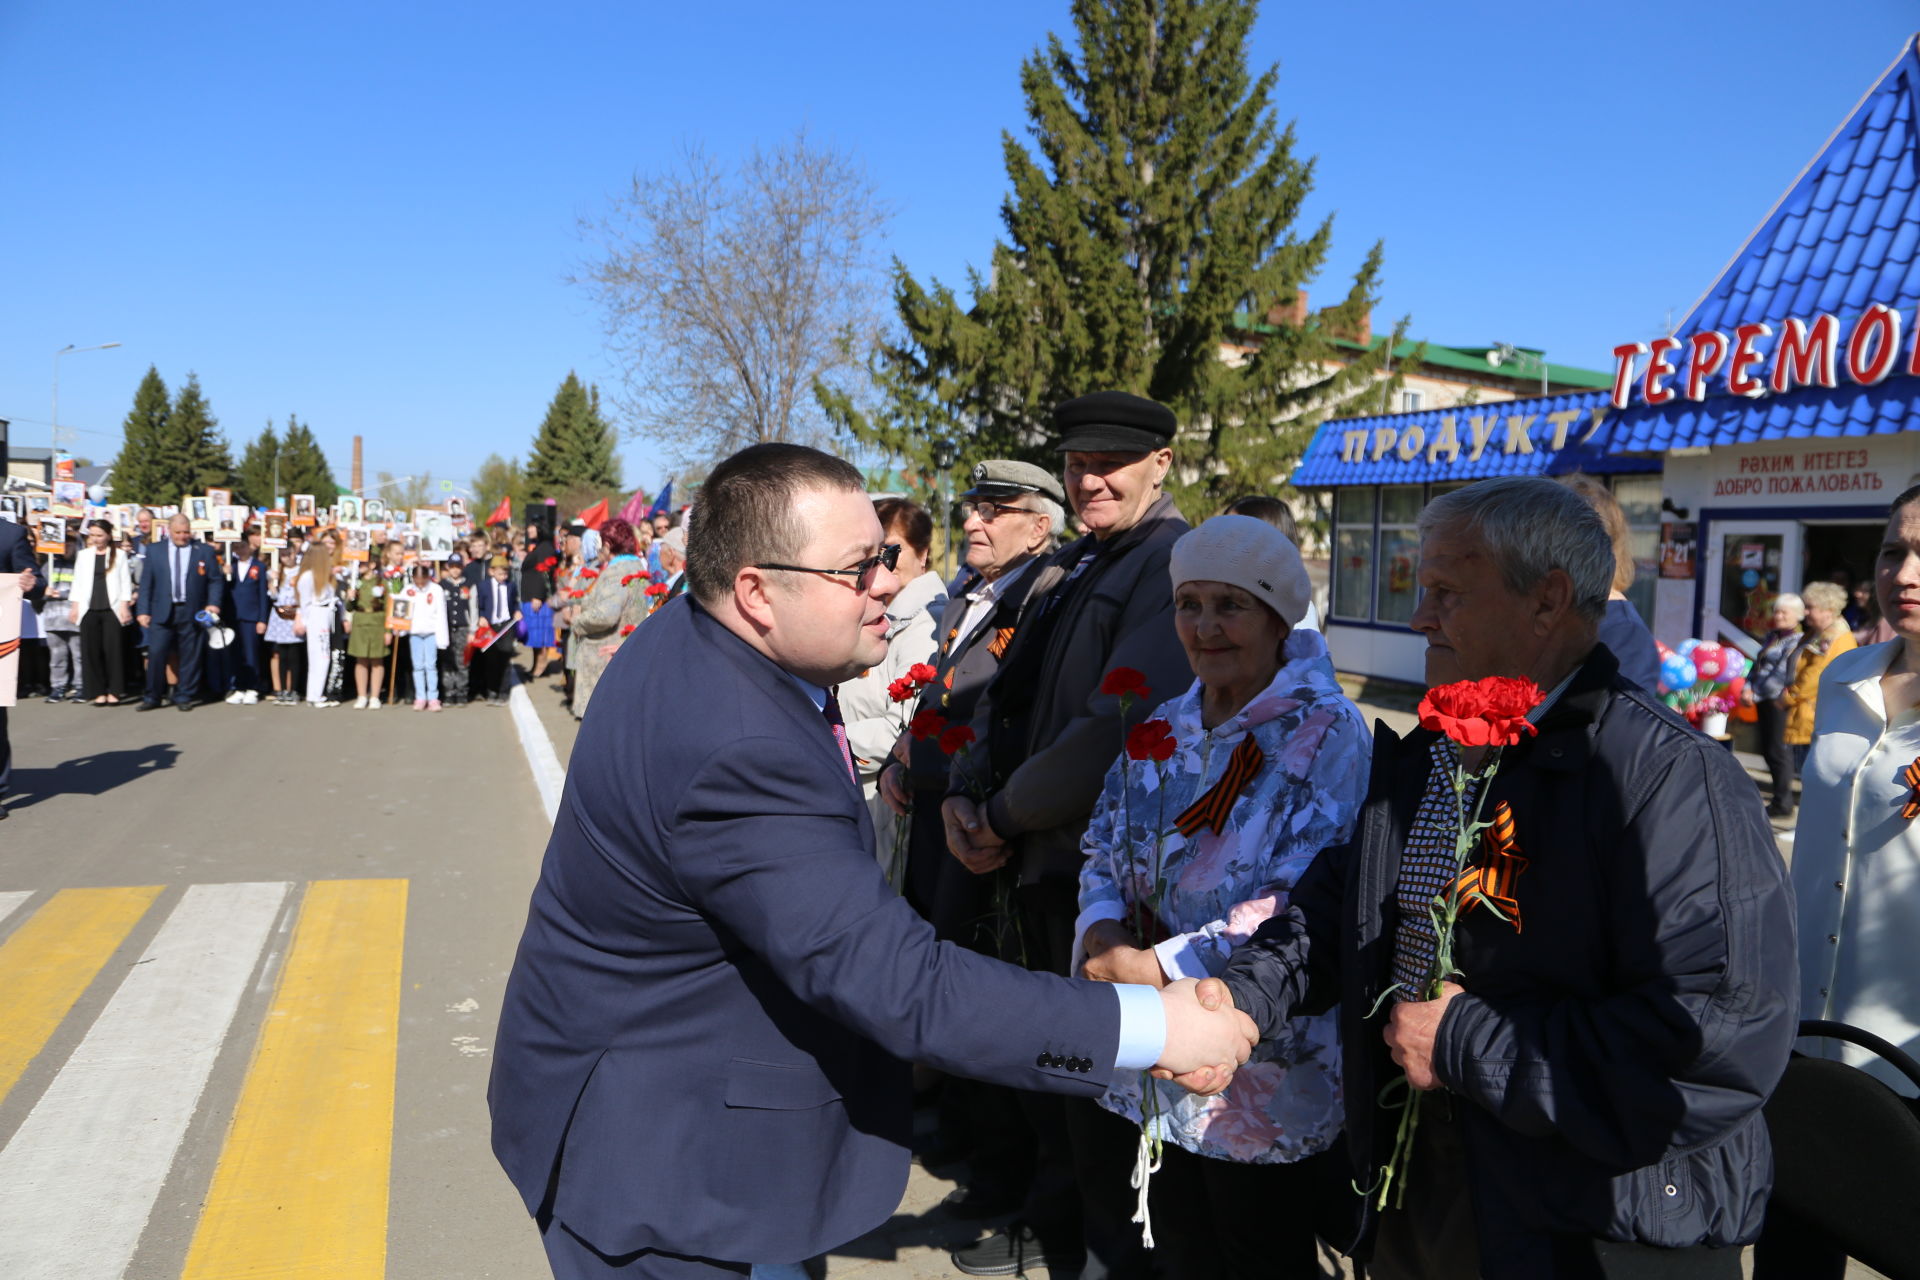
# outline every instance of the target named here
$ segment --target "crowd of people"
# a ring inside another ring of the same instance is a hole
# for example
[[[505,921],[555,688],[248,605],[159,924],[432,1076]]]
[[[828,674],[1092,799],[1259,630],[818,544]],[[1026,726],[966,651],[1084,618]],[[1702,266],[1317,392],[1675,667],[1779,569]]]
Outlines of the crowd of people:
[[[164,521],[142,508],[132,529],[95,519],[73,532],[63,553],[32,556],[38,589],[22,606],[18,696],[99,707],[191,708],[207,703],[377,707],[405,705],[427,713],[470,703],[498,705],[507,701],[509,663],[520,648],[530,650],[533,675],[564,661],[569,701],[580,715],[605,662],[650,610],[682,589],[686,535],[665,512],[637,525],[615,518],[595,529],[576,523],[556,532],[539,523],[471,535],[444,559],[427,559],[375,527],[365,560],[348,558],[341,529],[289,527],[285,547],[262,552],[262,527],[251,524],[235,542],[204,541],[184,514]]]
[[[1429,699],[1409,736],[1367,726],[1335,676],[1286,504],[1258,495],[1191,526],[1166,492],[1175,417],[1151,400],[1097,392],[1056,410],[1060,471],[1006,459],[980,462],[960,500],[966,564],[950,581],[931,571],[928,513],[900,498],[872,502],[870,542],[836,496],[853,481],[809,451],[762,445],[722,464],[693,522],[694,597],[620,669],[621,718],[589,720],[580,743],[609,765],[569,787],[514,980],[549,998],[632,965],[633,999],[609,1022],[585,996],[556,1018],[510,993],[493,1087],[497,1149],[536,1213],[559,1276],[661,1251],[770,1279],[844,1223],[716,1238],[569,1172],[603,1164],[625,1120],[593,1076],[591,1151],[519,1103],[530,1077],[567,1105],[599,1052],[645,1056],[620,1025],[677,1028],[673,981],[691,921],[719,912],[723,954],[784,1041],[735,1042],[731,1051],[784,1066],[778,1102],[714,1060],[731,1105],[841,1105],[891,1134],[854,1099],[826,1026],[841,1024],[911,1062],[941,1121],[923,1161],[956,1173],[949,1215],[1004,1224],[951,1255],[958,1272],[999,1276],[1043,1268],[1122,1277],[1318,1276],[1316,1241],[1353,1253],[1372,1277],[1736,1276],[1756,1239],[1756,1277],[1840,1277],[1845,1252],[1817,1226],[1766,1212],[1772,1172],[1764,1107],[1795,1052],[1839,1052],[1798,1036],[1798,1013],[1850,1022],[1912,1048],[1920,1009],[1908,972],[1920,907],[1909,880],[1920,698],[1920,486],[1894,502],[1869,621],[1891,637],[1852,652],[1845,591],[1818,583],[1781,609],[1750,686],[1788,743],[1809,741],[1804,804],[1821,818],[1789,876],[1762,793],[1732,753],[1673,713],[1656,693],[1659,649],[1625,594],[1634,570],[1625,519],[1601,483],[1486,480],[1434,499],[1419,519],[1421,600],[1410,626],[1426,643]],[[754,765],[689,739],[671,804],[633,811],[633,847],[610,851],[605,813],[653,803],[627,783],[631,734],[671,693],[650,673],[739,640],[738,672],[779,671],[765,706],[813,702],[860,793],[864,854],[932,936],[1009,967],[1108,984],[1122,995],[1120,1048],[1087,1057],[1064,1022],[1021,1080],[983,1048],[956,1059],[940,1019],[961,986],[831,858],[814,869],[839,916],[787,880],[808,801],[838,813],[830,782],[784,751]],[[1175,1005],[1248,1014],[1259,1042],[1251,1061],[1177,1066]],[[1498,751],[1429,704],[1467,687],[1530,689]],[[840,970],[845,930],[901,949],[883,996]],[[1128,1030],[1137,988],[1169,1001],[1163,1056],[1146,1072]],[[794,1182],[754,1183],[772,1225],[824,1192],[798,1154]],[[757,803],[785,824],[774,848],[729,845],[726,815]],[[758,956],[832,1023],[791,1028],[754,967]],[[629,869],[659,927],[600,879],[602,857]],[[695,835],[716,865],[684,870],[675,851]],[[801,1140],[775,1113],[753,1113],[770,1141]],[[701,788],[707,767],[723,771],[737,803]],[[1061,1082],[1060,1071],[1096,1074],[1091,1091]],[[690,1171],[710,1158],[665,1142]],[[834,620],[860,631],[843,654]]]

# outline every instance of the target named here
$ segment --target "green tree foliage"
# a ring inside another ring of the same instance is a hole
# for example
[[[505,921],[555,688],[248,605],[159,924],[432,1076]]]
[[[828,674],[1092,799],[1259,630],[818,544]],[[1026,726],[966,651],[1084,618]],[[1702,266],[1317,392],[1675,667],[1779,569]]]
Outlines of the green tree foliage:
[[[181,495],[167,459],[171,405],[168,391],[156,368],[151,365],[137,388],[133,405],[123,424],[123,447],[114,462],[111,482],[113,501],[153,505],[177,503]]]
[[[1331,243],[1331,218],[1303,233],[1294,224],[1313,185],[1313,160],[1298,155],[1292,125],[1280,129],[1270,103],[1278,69],[1251,76],[1245,48],[1257,6],[1247,0],[1073,0],[1078,55],[1054,36],[1022,65],[1021,78],[1036,155],[1009,134],[1002,138],[1011,191],[1001,206],[1007,237],[993,246],[990,276],[969,273],[970,305],[938,280],[924,286],[896,259],[892,292],[902,337],[877,349],[871,365],[882,408],[868,414],[846,395],[816,385],[823,408],[857,440],[924,467],[936,436],[958,443],[961,468],[983,456],[1023,457],[1050,466],[1048,413],[1059,402],[1097,388],[1130,390],[1173,406],[1181,424],[1173,480],[1184,505],[1199,515],[1238,491],[1269,488],[1333,405],[1365,392],[1358,408],[1388,394],[1373,387],[1386,347],[1341,352],[1331,340],[1360,330],[1376,300],[1383,250],[1376,243],[1340,301],[1293,324],[1269,322],[1323,269]]]
[[[472,476],[470,484],[474,496],[468,511],[476,522],[483,521],[498,505],[502,498],[511,498],[512,511],[516,520],[523,517],[529,501],[528,485],[524,470],[518,459],[509,459],[495,453],[484,459]]]
[[[249,443],[237,469],[234,486],[236,501],[252,506],[270,508],[279,504],[275,488],[275,460],[281,450],[281,442],[273,423],[269,421],[258,436]]]
[[[368,496],[377,496],[385,500],[396,518],[406,519],[413,509],[443,505],[448,494],[440,489],[429,471],[399,480],[389,472],[381,471],[376,475],[376,487],[368,492]]]
[[[313,494],[321,506],[329,504],[338,493],[339,489],[329,463],[309,428],[290,413],[280,444],[280,491],[283,496],[294,494]]]
[[[190,372],[186,381],[177,392],[168,427],[168,435],[172,441],[173,461],[179,477],[177,495],[201,494],[210,488],[229,488],[234,478],[234,467],[229,447],[197,381],[197,375]]]
[[[533,443],[524,475],[532,498],[561,497],[576,489],[618,490],[621,483],[613,429],[601,412],[599,388],[583,385],[571,370],[556,392]]]

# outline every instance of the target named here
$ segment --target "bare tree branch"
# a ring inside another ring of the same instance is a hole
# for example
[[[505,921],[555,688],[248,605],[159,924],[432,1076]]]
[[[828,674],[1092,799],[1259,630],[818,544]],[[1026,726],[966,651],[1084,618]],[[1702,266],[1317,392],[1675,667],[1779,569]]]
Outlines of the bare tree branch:
[[[662,441],[689,462],[767,440],[823,444],[832,432],[813,392],[814,384],[857,389],[865,383],[865,361],[882,328],[885,299],[879,250],[890,213],[852,156],[810,143],[803,129],[773,149],[756,148],[732,171],[695,143],[663,173],[636,176],[603,218],[583,220],[581,230],[595,250],[573,282],[586,288],[599,306],[622,384],[615,400],[630,432]]]

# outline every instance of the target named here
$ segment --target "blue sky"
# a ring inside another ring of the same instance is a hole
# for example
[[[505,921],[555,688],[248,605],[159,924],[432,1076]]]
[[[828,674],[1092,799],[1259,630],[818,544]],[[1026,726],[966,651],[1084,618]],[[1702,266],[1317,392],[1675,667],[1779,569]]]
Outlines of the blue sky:
[[[888,247],[920,275],[953,280],[987,259],[1005,186],[999,133],[1024,126],[1017,65],[1051,30],[1070,30],[1065,0],[974,0],[966,5],[561,3],[90,5],[1,2],[0,407],[18,445],[47,444],[53,351],[68,344],[124,343],[61,360],[61,417],[86,455],[108,459],[137,381],[151,362],[173,386],[195,370],[236,451],[267,421],[295,413],[314,428],[344,482],[352,434],[365,435],[367,469],[462,480],[488,452],[522,453],[565,372],[610,383],[597,314],[565,277],[587,250],[574,229],[635,172],[658,169],[689,139],[730,157],[801,126],[859,157],[896,213]],[[1309,217],[1337,212],[1334,255],[1314,295],[1331,301],[1374,239],[1387,242],[1381,325],[1411,314],[1415,335],[1453,343],[1542,345],[1554,360],[1605,369],[1612,344],[1652,333],[1690,305],[1920,23],[1911,2],[1852,0],[1813,17],[1804,5],[1757,0],[1733,23],[1722,6],[1301,4],[1266,2],[1253,36],[1253,62],[1281,64],[1275,105],[1320,165]],[[637,438],[622,444],[628,485],[657,485],[666,451]]]

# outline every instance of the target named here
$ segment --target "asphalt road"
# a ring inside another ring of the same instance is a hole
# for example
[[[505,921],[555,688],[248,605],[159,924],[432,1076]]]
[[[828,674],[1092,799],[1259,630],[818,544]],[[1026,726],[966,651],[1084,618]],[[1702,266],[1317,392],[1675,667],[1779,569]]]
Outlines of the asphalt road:
[[[162,1280],[294,1275],[346,1280],[545,1276],[536,1232],[488,1151],[484,1095],[500,995],[547,830],[508,712],[476,706],[434,714],[260,705],[146,713],[28,702],[12,710],[16,796],[0,836],[0,1160],[0,1274],[11,1280]]]

